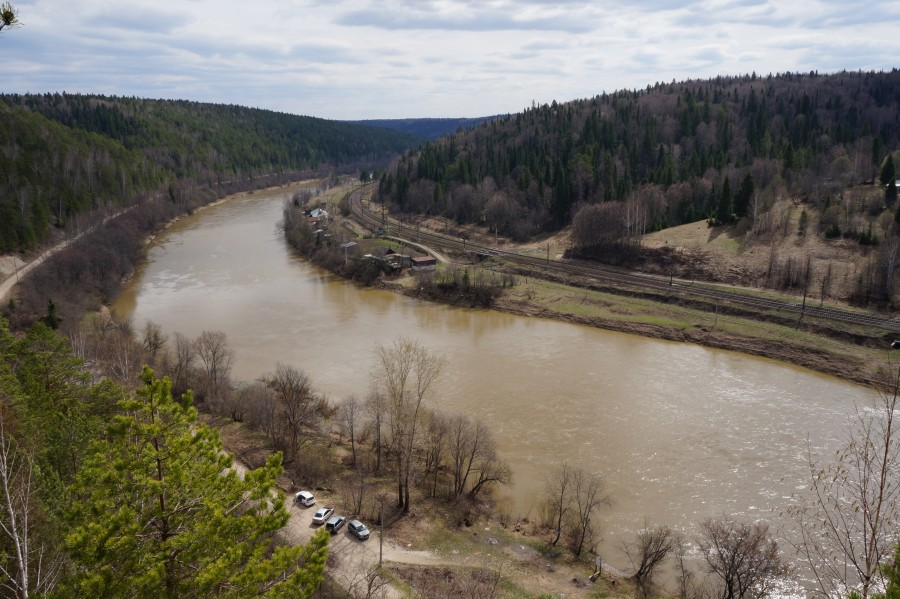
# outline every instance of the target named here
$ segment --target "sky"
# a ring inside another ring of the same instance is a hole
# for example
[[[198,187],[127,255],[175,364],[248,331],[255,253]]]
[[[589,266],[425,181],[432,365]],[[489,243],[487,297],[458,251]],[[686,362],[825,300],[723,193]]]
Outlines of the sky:
[[[67,92],[189,100],[249,106],[330,119],[350,120],[382,118],[473,117],[520,112],[531,105],[585,98],[616,90],[645,88],[649,84],[730,75],[817,71],[822,74],[845,70],[888,70],[900,66],[900,1],[810,0],[704,0],[677,2],[661,0],[331,0],[12,0],[23,26],[0,31],[1,91],[9,93]]]

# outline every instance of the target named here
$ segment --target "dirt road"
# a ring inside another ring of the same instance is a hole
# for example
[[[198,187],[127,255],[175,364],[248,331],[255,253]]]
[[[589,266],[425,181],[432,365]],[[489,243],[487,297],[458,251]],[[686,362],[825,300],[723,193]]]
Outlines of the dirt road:
[[[0,273],[6,277],[0,282],[0,302],[5,302],[13,287],[32,270],[42,263],[47,258],[55,253],[65,247],[66,242],[63,242],[28,261],[24,261],[16,255],[6,256],[0,257],[4,267],[0,269]]]
[[[380,534],[372,530],[369,540],[361,541],[351,534],[345,525],[337,534],[333,535],[329,544],[329,564],[327,572],[338,584],[352,593],[353,588],[361,588],[365,583],[366,574],[373,572],[379,563]],[[310,507],[306,507],[292,503],[289,507],[290,519],[287,525],[281,532],[283,540],[292,544],[306,544],[320,526],[312,524],[312,517],[317,508],[327,504],[320,502]],[[383,544],[382,561],[417,565],[463,565],[463,560],[453,564],[445,558],[433,555],[429,552],[406,549],[386,540]],[[401,593],[392,587],[385,587],[385,597],[404,597]]]

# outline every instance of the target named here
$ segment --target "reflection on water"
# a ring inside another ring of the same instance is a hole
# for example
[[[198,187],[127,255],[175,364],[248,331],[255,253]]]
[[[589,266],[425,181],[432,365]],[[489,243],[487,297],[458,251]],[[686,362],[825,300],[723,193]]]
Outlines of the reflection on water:
[[[237,355],[235,375],[246,380],[274,370],[277,361],[300,367],[334,400],[366,393],[375,347],[403,334],[448,359],[434,408],[467,414],[489,423],[515,473],[513,500],[517,513],[537,517],[536,501],[547,473],[564,460],[605,476],[616,505],[604,516],[604,554],[613,565],[624,560],[615,547],[648,520],[689,531],[704,517],[728,515],[777,523],[779,509],[804,480],[806,436],[821,456],[833,451],[848,409],[871,399],[868,390],[770,361],[690,345],[659,341],[556,322],[432,304],[340,281],[293,256],[274,226],[280,217],[281,196],[257,194],[218,205],[178,222],[151,246],[147,263],[114,307],[118,313],[132,315],[139,329],[148,319],[193,338],[205,330],[224,330]]]

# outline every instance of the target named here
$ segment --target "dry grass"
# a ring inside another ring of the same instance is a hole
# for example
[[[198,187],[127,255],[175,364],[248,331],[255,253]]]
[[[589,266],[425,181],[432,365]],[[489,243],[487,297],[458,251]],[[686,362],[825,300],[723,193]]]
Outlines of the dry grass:
[[[808,260],[814,276],[810,292],[819,293],[816,284],[830,266],[833,280],[829,296],[844,302],[851,294],[858,278],[870,257],[871,249],[862,247],[854,241],[838,239],[830,240],[817,232],[820,228],[818,213],[810,207],[790,200],[783,200],[771,210],[784,215],[784,225],[757,233],[750,227],[708,227],[705,221],[694,222],[646,235],[641,243],[648,248],[680,248],[701,258],[704,263],[701,271],[723,282],[762,288],[772,262],[784,262],[791,258],[798,264],[805,264]],[[805,210],[809,218],[806,235],[799,235],[800,216]]]

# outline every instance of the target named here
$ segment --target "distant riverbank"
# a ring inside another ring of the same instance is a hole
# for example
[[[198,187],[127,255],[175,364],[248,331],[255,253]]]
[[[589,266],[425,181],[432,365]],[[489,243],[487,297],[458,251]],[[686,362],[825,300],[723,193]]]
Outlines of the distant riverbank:
[[[779,361],[864,385],[878,384],[890,363],[887,353],[788,329],[778,325],[763,324],[729,316],[721,316],[715,328],[707,314],[680,309],[667,305],[561,285],[529,276],[528,282],[507,291],[491,305],[491,309],[517,315],[555,320],[658,339],[698,344],[707,347],[738,352]],[[411,278],[391,281],[378,281],[377,287],[412,297],[421,297]],[[645,316],[657,308],[656,321],[635,319],[636,305]],[[697,324],[687,325],[687,319],[693,320]]]

